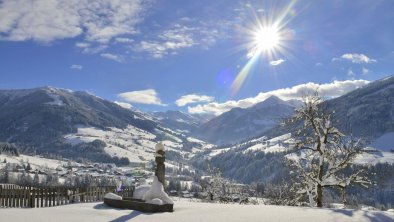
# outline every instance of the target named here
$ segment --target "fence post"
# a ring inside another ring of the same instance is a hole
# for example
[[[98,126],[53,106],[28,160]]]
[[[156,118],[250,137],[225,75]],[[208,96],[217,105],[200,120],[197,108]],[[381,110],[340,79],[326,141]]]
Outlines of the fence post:
[[[4,190],[1,186],[0,189],[0,207],[4,206]]]
[[[36,202],[35,193],[35,189],[33,188],[34,189],[30,189],[30,201],[29,206],[32,208],[36,207],[35,206],[35,200]]]
[[[16,208],[20,207],[21,194],[20,190],[21,191],[20,189],[16,189],[15,192],[16,196],[15,194],[15,207],[18,207]]]
[[[44,205],[44,188],[40,188],[40,200],[41,204],[40,202],[40,207],[43,207]]]
[[[49,186],[48,190],[47,194],[48,192],[48,197],[49,207],[53,206],[52,205],[52,190],[53,190],[51,186],[50,188]]]
[[[59,188],[57,185],[56,190],[56,206],[59,206]]]
[[[15,190],[11,190],[11,193],[12,205],[10,206],[15,207]]]

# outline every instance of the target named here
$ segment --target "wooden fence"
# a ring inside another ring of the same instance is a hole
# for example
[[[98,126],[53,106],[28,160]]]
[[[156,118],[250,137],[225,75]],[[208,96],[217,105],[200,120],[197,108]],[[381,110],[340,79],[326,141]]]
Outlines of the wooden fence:
[[[28,207],[30,208],[49,207],[81,202],[90,202],[103,201],[104,195],[109,192],[114,192],[115,187],[85,187],[77,188],[55,187],[30,187],[14,186],[4,187],[0,186],[0,207],[20,207],[24,208]],[[117,194],[124,196],[132,196],[134,187],[127,187]]]

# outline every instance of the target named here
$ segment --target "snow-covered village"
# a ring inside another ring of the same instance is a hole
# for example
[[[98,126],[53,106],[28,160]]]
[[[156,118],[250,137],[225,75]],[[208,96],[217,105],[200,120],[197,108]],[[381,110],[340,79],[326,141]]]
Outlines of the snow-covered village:
[[[133,221],[194,222],[272,222],[394,222],[394,40],[394,2],[390,0],[331,1],[285,0],[192,1],[176,0],[0,0],[0,222],[71,221],[118,222]]]

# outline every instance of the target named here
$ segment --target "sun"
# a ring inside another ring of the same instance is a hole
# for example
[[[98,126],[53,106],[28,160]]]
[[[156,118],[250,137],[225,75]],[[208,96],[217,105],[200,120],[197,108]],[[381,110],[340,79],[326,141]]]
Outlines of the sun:
[[[279,69],[274,69],[273,64],[278,61],[283,61],[277,64],[279,64],[294,56],[291,55],[291,41],[295,39],[295,30],[289,27],[289,23],[296,17],[297,13],[294,8],[294,6],[297,1],[292,0],[289,4],[283,6],[283,8],[279,7],[262,14],[255,11],[251,8],[250,18],[246,16],[245,23],[241,26],[237,26],[241,39],[245,41],[234,49],[238,50],[236,51],[247,52],[244,58],[248,59],[236,76],[231,85],[231,95],[236,95],[239,90],[247,78],[258,63],[265,64],[267,65],[258,67],[270,67],[275,71]]]
[[[272,26],[270,27],[266,26],[268,27],[261,27],[257,30],[254,33],[254,40],[253,42],[255,50],[259,53],[262,52],[274,50],[276,48],[277,48],[280,42],[280,35],[279,31],[276,27]]]

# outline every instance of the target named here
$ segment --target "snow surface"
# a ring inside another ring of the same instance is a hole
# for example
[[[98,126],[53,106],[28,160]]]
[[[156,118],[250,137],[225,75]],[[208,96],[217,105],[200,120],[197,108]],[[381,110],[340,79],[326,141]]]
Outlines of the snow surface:
[[[155,147],[155,152],[157,153],[159,151],[165,151],[165,149],[164,145],[160,142],[156,144]],[[161,154],[160,156],[162,156]]]
[[[65,105],[62,100],[61,100],[59,95],[55,94],[47,94],[54,100],[50,102],[48,102],[45,104],[52,105],[61,106]]]
[[[157,176],[155,176],[153,180],[153,182],[149,190],[144,194],[142,199],[146,201],[147,202],[151,203],[155,202],[154,199],[160,199],[163,203],[168,204],[173,204],[173,202],[169,196],[164,192],[164,188],[162,183],[158,180]]]
[[[102,203],[91,203],[75,204],[53,207],[28,209],[30,208],[9,208],[1,209],[1,214],[0,221],[26,222],[24,221],[36,222],[56,220],[56,222],[77,221],[83,222],[88,221],[100,222],[105,221],[121,222],[122,221],[145,222],[220,222],[237,222],[241,221],[250,222],[272,222],[332,222],[336,221],[341,222],[390,222],[394,221],[394,213],[368,210],[323,209],[318,209],[306,207],[293,207],[262,205],[217,204],[190,202],[183,199],[174,203],[174,212],[170,213],[157,213],[153,214],[124,209],[115,209],[108,207]]]
[[[231,148],[224,148],[220,149],[215,149],[211,150],[211,152],[209,154],[210,157],[213,157],[222,153],[229,151]]]
[[[143,185],[136,187],[133,193],[133,198],[138,199],[142,199],[144,195],[150,188],[150,186],[148,185]]]
[[[392,152],[384,152],[376,151],[378,152],[368,153],[364,153],[359,155],[355,158],[354,163],[359,164],[371,165],[375,165],[378,163],[394,163],[394,153]]]
[[[125,129],[121,129],[112,127],[107,130],[103,130],[88,126],[79,125],[77,133],[64,135],[65,140],[72,145],[76,145],[82,143],[88,143],[98,139],[105,142],[107,145],[104,149],[104,151],[114,158],[114,156],[121,157],[126,157],[133,163],[145,163],[154,159],[154,155],[151,154],[155,152],[155,147],[157,143],[155,135],[146,131],[130,125]],[[174,135],[162,132],[170,139],[162,141],[162,143],[166,149],[183,154],[189,153],[182,150],[182,140],[175,135],[179,135],[174,132]],[[211,148],[214,145],[198,141],[202,145],[202,149],[196,149],[192,146],[191,148],[193,152],[199,152],[203,149]],[[191,152],[190,157],[193,155]],[[167,131],[171,130],[165,129]]]
[[[26,163],[30,163],[31,166],[33,170],[38,169],[44,168],[55,169],[60,166],[67,164],[67,162],[66,161],[51,159],[45,158],[38,156],[19,155],[20,156],[11,156],[3,154],[0,154],[0,159],[2,162],[5,158],[8,164],[9,163],[18,163],[18,164],[22,162]]]
[[[104,198],[109,199],[118,200],[122,200],[122,197],[116,194],[112,193],[108,193],[106,194],[105,194]]]
[[[148,203],[158,205],[163,205],[163,201],[162,200],[158,198],[154,198],[154,199],[146,201]]]
[[[383,151],[387,151],[394,150],[394,132],[389,132],[391,133],[387,133],[378,138],[374,140],[370,146]]]
[[[242,153],[244,153],[260,151],[266,153],[270,153],[283,152],[290,148],[283,147],[283,143],[292,144],[294,143],[294,141],[291,137],[291,134],[285,134],[265,141],[263,139],[261,142],[251,146]]]

